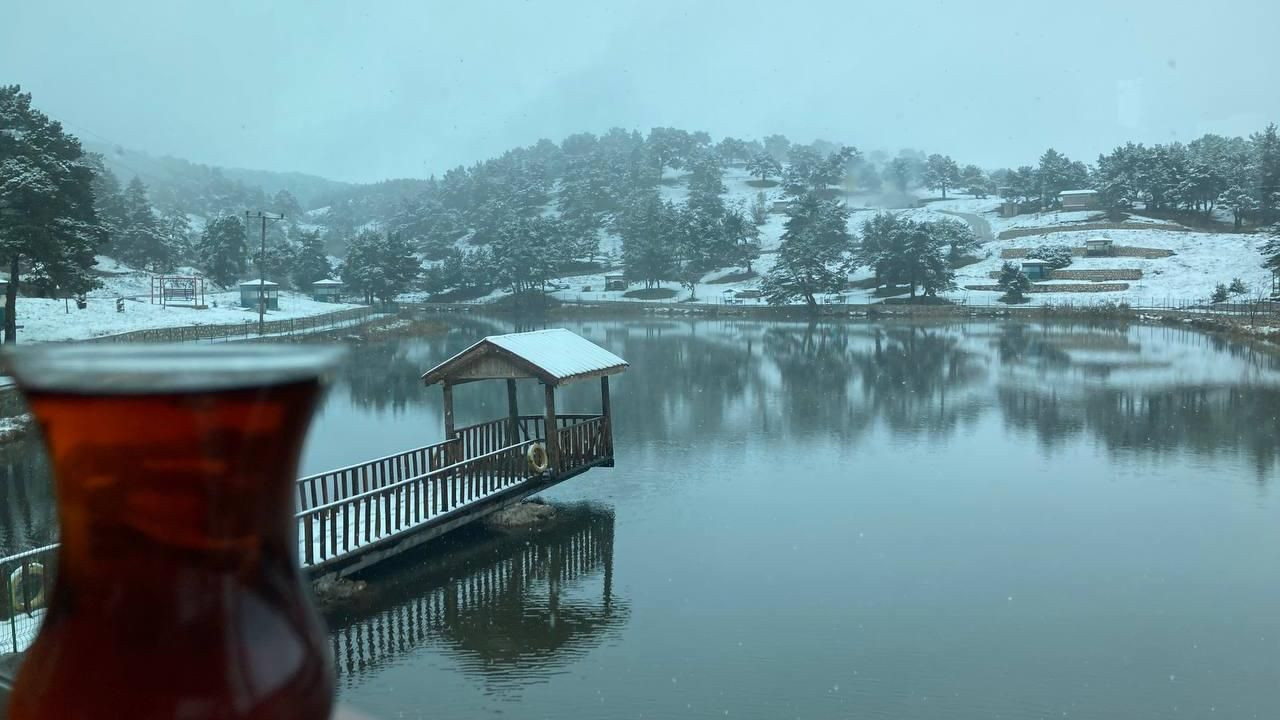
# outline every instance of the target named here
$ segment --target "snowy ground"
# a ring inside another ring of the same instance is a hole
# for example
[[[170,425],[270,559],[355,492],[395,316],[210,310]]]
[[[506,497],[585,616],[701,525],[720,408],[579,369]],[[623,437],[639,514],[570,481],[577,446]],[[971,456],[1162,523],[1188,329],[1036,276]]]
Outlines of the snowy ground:
[[[18,338],[23,342],[39,342],[76,340],[143,329],[180,326],[249,323],[257,322],[257,311],[239,307],[239,291],[209,292],[205,297],[209,309],[201,310],[178,306],[165,307],[150,303],[150,274],[124,266],[107,257],[100,256],[95,269],[102,274],[103,287],[88,294],[86,310],[78,310],[72,300],[19,297],[17,303]],[[266,320],[277,320],[324,314],[357,307],[353,305],[316,302],[306,295],[289,291],[280,291],[280,311],[267,311]],[[124,312],[116,312],[117,297],[125,297]]]
[[[1206,300],[1216,284],[1240,278],[1249,289],[1249,298],[1269,295],[1272,274],[1262,266],[1261,245],[1266,241],[1262,236],[1171,231],[1160,229],[1142,230],[1070,231],[990,243],[984,247],[990,255],[981,262],[958,269],[956,279],[957,285],[994,283],[988,273],[998,270],[1004,261],[1000,257],[1000,250],[1052,244],[1083,246],[1087,239],[1108,238],[1117,245],[1167,249],[1175,253],[1172,257],[1153,259],[1122,257],[1075,258],[1068,270],[1119,269],[1141,269],[1143,279],[1128,282],[1128,291],[1097,293],[1046,293],[1028,295],[1032,303],[1067,303],[1124,302],[1143,306],[1160,305],[1173,301]],[[1000,293],[959,289],[947,296],[977,304],[992,301]]]

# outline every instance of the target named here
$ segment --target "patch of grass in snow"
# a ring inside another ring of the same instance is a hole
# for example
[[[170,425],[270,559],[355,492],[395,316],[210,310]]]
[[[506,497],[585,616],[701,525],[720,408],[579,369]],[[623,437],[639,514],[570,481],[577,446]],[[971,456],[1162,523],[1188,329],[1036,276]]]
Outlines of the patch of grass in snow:
[[[779,186],[779,182],[774,180],[766,180],[762,181],[758,179],[744,180],[744,184],[754,188],[771,188]]]
[[[467,288],[455,289],[435,294],[430,296],[429,302],[440,303],[462,302],[476,299],[488,295],[491,291],[489,288],[477,287]]]
[[[675,297],[679,291],[669,288],[647,288],[624,292],[624,297],[642,300],[663,300]]]

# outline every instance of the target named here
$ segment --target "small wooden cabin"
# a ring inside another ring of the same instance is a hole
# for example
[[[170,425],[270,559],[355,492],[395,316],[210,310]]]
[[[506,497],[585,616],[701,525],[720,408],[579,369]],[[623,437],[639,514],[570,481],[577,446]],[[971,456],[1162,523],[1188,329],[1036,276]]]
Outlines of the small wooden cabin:
[[[263,280],[243,282],[239,285],[241,306],[247,308],[259,308],[259,298],[262,297],[266,310],[279,310],[279,283]]]
[[[604,274],[605,291],[625,291],[627,288],[627,282],[624,273],[618,272]]]
[[[1104,238],[1090,239],[1085,241],[1086,256],[1111,256],[1113,253],[1113,244],[1112,240]]]
[[[1052,271],[1051,265],[1048,261],[1036,259],[1026,259],[1021,262],[1021,272],[1031,281],[1049,279]]]
[[[488,336],[422,375],[426,385],[441,384],[446,441],[458,440],[456,463],[494,453],[528,458],[528,464],[519,463],[522,475],[545,476],[555,483],[594,467],[614,465],[609,388],[609,376],[625,371],[629,365],[617,355],[563,328],[492,336]],[[464,428],[455,428],[453,391],[457,385],[484,380],[505,380],[507,388],[508,416]],[[598,412],[564,413],[556,409],[556,389],[564,385],[598,378],[600,383],[600,408]],[[538,381],[544,388],[544,407],[541,415],[521,415],[517,402],[517,381]],[[537,457],[545,452],[545,468]]]
[[[1091,209],[1097,205],[1098,194],[1096,190],[1086,189],[1068,190],[1060,192],[1058,196],[1059,201],[1063,210],[1080,210]]]
[[[313,299],[320,302],[325,302],[336,303],[341,301],[341,296],[344,285],[342,281],[327,278],[313,282],[311,286]]]

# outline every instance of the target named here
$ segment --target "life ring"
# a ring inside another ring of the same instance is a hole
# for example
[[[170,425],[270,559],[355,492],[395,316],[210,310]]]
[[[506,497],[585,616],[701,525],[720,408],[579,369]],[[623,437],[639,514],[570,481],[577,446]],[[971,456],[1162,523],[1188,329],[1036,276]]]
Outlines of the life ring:
[[[29,613],[33,610],[44,606],[45,595],[44,566],[38,562],[32,562],[14,569],[9,577],[11,607],[15,613],[19,610]],[[29,583],[31,578],[35,578],[38,583],[37,591],[32,597],[23,598],[22,585],[25,567],[25,577]]]
[[[549,466],[549,458],[545,447],[541,442],[536,442],[529,446],[526,455],[530,468],[536,473],[541,473],[546,471]]]

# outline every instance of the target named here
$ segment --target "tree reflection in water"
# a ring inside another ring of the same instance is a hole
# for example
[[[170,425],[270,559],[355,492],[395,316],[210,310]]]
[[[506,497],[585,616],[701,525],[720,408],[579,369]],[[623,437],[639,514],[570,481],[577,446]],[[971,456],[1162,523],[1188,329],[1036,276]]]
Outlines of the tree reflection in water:
[[[1277,457],[1274,446],[1280,353],[1248,344],[1177,328],[1021,322],[919,325],[907,323],[802,323],[638,317],[612,320],[548,320],[545,324],[569,327],[629,359],[633,370],[617,383],[614,411],[619,438],[628,442],[682,443],[694,435],[705,438],[751,434],[759,441],[783,443],[822,433],[853,442],[878,425],[901,437],[952,432],[995,411],[1010,428],[1033,431],[1045,446],[1058,445],[1083,432],[1096,435],[1113,451],[1165,453],[1179,448],[1202,454],[1237,449],[1249,452],[1260,469],[1272,467]],[[342,378],[359,407],[394,409],[412,403],[436,404],[435,396],[422,390],[418,379],[423,369],[489,334],[514,330],[501,320],[466,317],[444,335],[376,343],[357,349]],[[1252,378],[1195,384],[1163,379],[1152,381],[1145,373],[1178,373],[1187,365],[1231,364],[1247,369]],[[478,416],[506,405],[501,391],[477,387],[463,404]],[[592,388],[567,388],[567,406],[593,409]],[[541,407],[533,388],[524,388],[524,407]]]
[[[331,646],[342,684],[352,686],[403,656],[428,646],[453,657],[460,669],[479,676],[491,692],[502,693],[548,677],[556,668],[568,664],[619,631],[629,616],[629,605],[612,593],[614,518],[612,510],[591,504],[562,505],[553,519],[539,529],[499,534],[478,529],[428,544],[374,578],[360,607],[332,613],[329,619]]]

